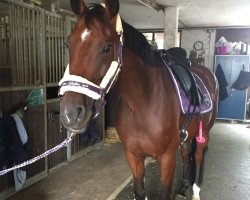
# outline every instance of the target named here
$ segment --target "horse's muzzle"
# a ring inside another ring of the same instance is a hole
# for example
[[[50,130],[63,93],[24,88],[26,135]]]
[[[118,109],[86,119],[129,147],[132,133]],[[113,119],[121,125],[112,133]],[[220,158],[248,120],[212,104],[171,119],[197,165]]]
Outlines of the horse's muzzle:
[[[64,127],[70,131],[73,132],[80,133],[85,132],[86,129],[89,121],[92,115],[92,113],[91,109],[93,104],[93,100],[81,94],[73,92],[67,92],[64,97],[60,105],[60,115],[61,121]]]

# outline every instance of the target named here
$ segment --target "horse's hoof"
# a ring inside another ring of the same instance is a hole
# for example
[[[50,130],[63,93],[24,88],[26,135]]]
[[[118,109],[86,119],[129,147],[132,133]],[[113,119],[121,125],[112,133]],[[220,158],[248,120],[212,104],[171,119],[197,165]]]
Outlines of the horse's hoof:
[[[146,198],[145,196],[145,200],[148,200],[147,196]],[[135,197],[134,200],[136,200]]]
[[[192,198],[192,200],[200,200],[200,198]]]
[[[179,194],[176,194],[174,200],[185,200],[188,199],[184,196]]]

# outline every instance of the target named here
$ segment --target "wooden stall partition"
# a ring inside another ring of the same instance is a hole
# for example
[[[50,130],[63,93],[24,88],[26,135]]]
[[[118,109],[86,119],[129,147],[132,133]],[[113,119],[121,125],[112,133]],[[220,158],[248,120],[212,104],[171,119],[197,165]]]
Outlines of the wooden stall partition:
[[[65,60],[66,49],[65,40],[65,21],[63,16],[53,13],[46,11],[45,14],[46,39],[45,43],[46,55],[45,54],[46,62],[46,79],[47,85],[48,87],[53,86],[57,86],[59,81],[62,77],[66,67]]]
[[[25,85],[42,85],[43,83],[42,68],[44,56],[42,51],[43,49],[44,38],[42,33],[44,32],[43,28],[44,20],[44,13],[42,9],[38,7],[32,6],[28,4],[23,4],[15,2],[9,6],[10,18],[10,35],[9,33],[10,41],[10,61],[12,72],[12,85],[16,86]]]
[[[1,32],[1,49],[0,51],[5,53],[0,55],[1,59],[0,72],[0,110],[3,116],[13,114],[27,99],[29,105],[23,121],[27,131],[28,137],[28,147],[27,151],[28,159],[30,159],[41,154],[47,149],[46,144],[46,117],[45,113],[46,109],[45,103],[46,97],[46,90],[44,78],[44,71],[43,69],[45,56],[44,55],[44,37],[45,33],[44,22],[44,11],[42,8],[16,0],[0,0],[1,8],[4,8],[4,17],[1,17]],[[39,180],[47,175],[46,159],[43,159],[31,165],[24,168],[27,172],[27,177],[25,187]],[[0,177],[0,199],[4,199],[16,192],[14,189],[13,173],[11,172],[6,175]],[[39,101],[37,101],[34,91],[39,95]],[[0,9],[0,17],[2,13],[2,9]],[[31,92],[34,94],[30,96]]]
[[[25,116],[24,123],[27,130],[29,140],[28,157],[29,159],[39,155],[50,148],[54,147],[65,139],[71,134],[60,125],[59,112],[59,101],[57,96],[58,86],[58,82],[63,75],[66,66],[69,61],[68,54],[65,44],[65,39],[71,32],[76,22],[76,19],[68,16],[61,16],[57,14],[46,11],[39,7],[22,2],[18,0],[0,0],[0,6],[6,8],[4,14],[0,8],[0,50],[1,54],[0,63],[0,114],[7,115],[14,113],[22,103],[28,100],[28,109]],[[27,167],[27,180],[24,188],[36,182],[47,175],[51,170],[55,169],[72,160],[81,156],[102,143],[104,132],[104,110],[99,117],[95,121],[94,130],[98,138],[94,143],[91,143],[80,135],[77,135],[69,146]],[[0,199],[4,199],[15,193],[13,186],[14,185],[12,173],[0,177]]]
[[[48,103],[47,106],[47,124],[48,144],[48,149],[52,148],[58,144],[64,141],[67,136],[67,130],[61,125],[60,118],[60,109],[59,102],[55,102],[53,103]],[[64,148],[59,151],[52,154],[48,157],[48,168],[51,169],[61,164],[67,160],[67,148]]]
[[[0,2],[0,78],[0,87],[2,86],[6,86],[11,85],[11,79],[12,81],[11,74],[10,61],[9,44],[10,43],[9,30],[10,26],[9,28],[10,23],[9,22],[10,18],[9,11],[9,6],[5,4]]]

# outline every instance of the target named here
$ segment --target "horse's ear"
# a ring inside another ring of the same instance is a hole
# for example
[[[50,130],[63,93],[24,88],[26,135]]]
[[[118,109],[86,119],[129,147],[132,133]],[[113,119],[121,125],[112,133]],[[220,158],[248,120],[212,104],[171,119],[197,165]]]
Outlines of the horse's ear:
[[[70,0],[70,2],[72,10],[76,15],[80,16],[84,14],[88,9],[83,0]]]
[[[117,15],[119,11],[119,0],[105,0],[104,3],[105,1],[105,5],[108,11],[108,12],[110,15],[112,17]]]

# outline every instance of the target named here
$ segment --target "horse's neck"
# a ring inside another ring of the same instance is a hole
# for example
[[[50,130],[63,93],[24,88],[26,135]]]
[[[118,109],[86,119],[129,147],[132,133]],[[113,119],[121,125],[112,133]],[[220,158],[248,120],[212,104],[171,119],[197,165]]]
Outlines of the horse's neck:
[[[124,59],[124,66],[122,66],[120,75],[119,76],[117,83],[117,89],[120,94],[122,99],[131,107],[141,106],[142,101],[144,106],[146,102],[150,102],[150,98],[152,98],[152,93],[155,92],[154,88],[154,84],[152,84],[152,80],[153,76],[155,76],[157,72],[157,70],[155,70],[147,64],[145,63],[134,54],[129,51],[125,51],[123,59]]]

